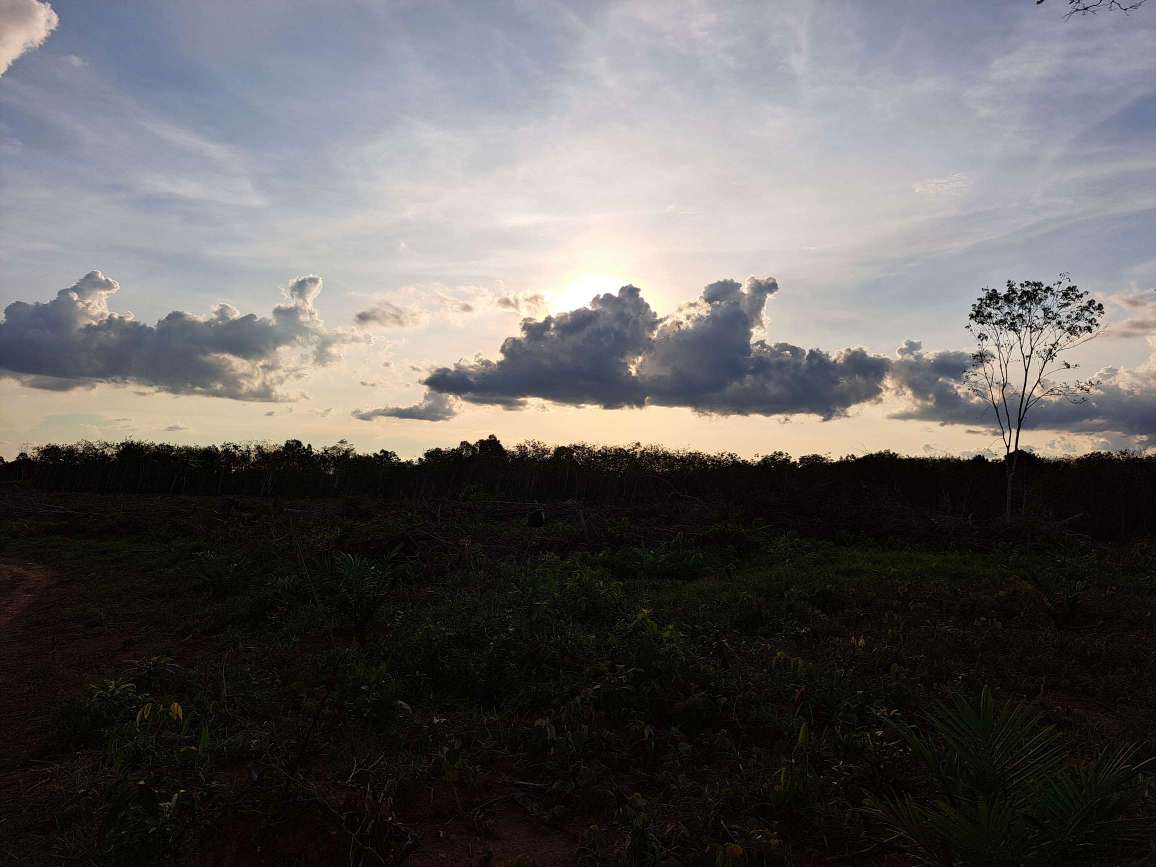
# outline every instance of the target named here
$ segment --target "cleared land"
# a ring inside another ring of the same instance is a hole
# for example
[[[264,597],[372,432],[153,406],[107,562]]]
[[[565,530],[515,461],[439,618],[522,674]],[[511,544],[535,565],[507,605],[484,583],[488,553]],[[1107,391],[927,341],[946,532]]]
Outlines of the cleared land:
[[[1143,756],[1156,754],[1156,552],[1149,540],[1107,545],[1018,528],[986,544],[804,538],[766,521],[688,500],[629,507],[458,499],[407,501],[43,494],[10,487],[0,498],[0,851],[12,863],[404,864],[913,864],[873,805],[895,791],[931,800],[935,784],[886,720],[919,722],[936,701],[991,689],[997,700],[1023,700],[1061,731],[1076,766],[1121,742],[1136,742]],[[1121,862],[1154,857],[1149,843],[1122,850]],[[1142,792],[1134,811],[1152,811]]]

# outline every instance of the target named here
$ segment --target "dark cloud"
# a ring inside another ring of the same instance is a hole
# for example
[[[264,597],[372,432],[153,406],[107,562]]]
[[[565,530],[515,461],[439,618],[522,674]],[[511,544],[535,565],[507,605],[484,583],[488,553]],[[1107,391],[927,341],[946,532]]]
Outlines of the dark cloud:
[[[890,417],[963,425],[972,430],[991,430],[990,407],[962,382],[972,354],[962,351],[926,352],[918,341],[907,340],[892,359],[854,347],[833,353],[765,339],[763,313],[767,299],[779,290],[775,280],[751,278],[744,285],[728,279],[706,286],[699,299],[666,318],[659,318],[633,285],[595,298],[588,307],[521,323],[521,334],[504,341],[496,359],[478,358],[434,369],[422,380],[429,392],[421,405],[360,414],[363,419],[384,415],[441,419],[452,417],[451,405],[431,403],[439,396],[454,396],[471,403],[520,408],[532,397],[569,405],[593,405],[608,408],[653,405],[686,407],[702,413],[776,415],[811,414],[827,420],[843,415],[856,406],[879,400],[889,391],[906,404]],[[1120,434],[1142,444],[1156,444],[1156,355],[1145,367],[1099,371],[1100,388],[1084,402],[1048,401],[1035,408],[1030,419],[1032,427],[1079,433]],[[1145,295],[1119,302],[1131,309],[1147,309]]]
[[[387,301],[382,301],[372,307],[356,313],[354,319],[357,325],[363,327],[377,326],[384,327],[409,327],[421,324],[423,317],[420,311],[404,308]]]
[[[163,430],[167,432],[173,432],[186,431],[190,429],[187,426],[180,424],[173,424],[166,426]]]
[[[451,394],[473,403],[521,407],[529,397],[574,405],[595,405],[607,408],[653,405],[688,407],[699,412],[725,414],[814,414],[827,419],[843,414],[852,406],[879,398],[891,361],[855,348],[833,354],[753,337],[763,326],[762,314],[767,298],[779,290],[774,279],[751,278],[744,285],[728,279],[707,286],[698,301],[661,320],[633,285],[593,298],[590,306],[538,320],[524,319],[520,336],[506,339],[496,360],[481,358],[433,370],[423,381],[432,394]]]
[[[442,394],[428,392],[419,403],[405,407],[396,406],[362,411],[358,409],[352,413],[353,417],[365,421],[369,421],[382,417],[402,419],[433,421],[442,421],[452,418],[455,414],[452,398]]]
[[[907,340],[896,352],[897,359],[891,364],[890,379],[892,387],[911,400],[911,406],[890,415],[895,418],[930,419],[953,423],[976,425],[989,421],[987,413],[991,409],[976,398],[963,383],[963,376],[971,361],[971,354],[963,351],[923,352],[921,341]]]
[[[538,320],[524,319],[521,325],[522,336],[508,338],[500,348],[500,361],[480,359],[434,370],[423,382],[434,392],[457,395],[475,403],[520,406],[526,397],[543,397],[560,403],[595,404],[608,408],[643,404],[646,397],[631,366],[650,346],[658,319],[635,286],[625,286],[616,295],[606,294],[593,298],[591,306]]]
[[[543,295],[538,293],[530,294],[511,294],[497,298],[496,303],[498,307],[516,312],[527,316],[541,313],[545,308],[545,300]]]
[[[1155,352],[1144,365],[1134,368],[1106,368],[1093,375],[1099,385],[1087,398],[1076,402],[1060,399],[1042,402],[1032,409],[1027,421],[1031,428],[1082,433],[1121,434],[1131,437],[1141,446],[1156,446],[1156,356]],[[994,410],[962,382],[962,375],[971,357],[965,352],[924,353],[918,342],[908,341],[898,352],[891,371],[891,382],[898,393],[909,400],[909,405],[889,417],[974,426],[988,424],[987,433],[995,429]]]
[[[144,384],[171,393],[208,395],[243,400],[286,400],[280,389],[289,378],[300,375],[300,368],[286,367],[281,350],[310,350],[313,364],[325,365],[337,359],[335,348],[346,336],[326,330],[314,306],[323,282],[316,276],[299,277],[284,289],[285,303],[275,306],[270,317],[242,314],[229,304],[220,304],[206,317],[174,310],[152,326],[135,320],[132,315],[110,312],[109,300],[119,289],[119,283],[94,270],[47,302],[14,302],[8,305],[0,325],[0,375],[12,376],[30,387],[63,390],[104,382]]]
[[[1030,423],[1035,427],[1083,433],[1116,433],[1134,437],[1139,444],[1148,447],[1156,447],[1156,353],[1152,353],[1145,365],[1134,368],[1109,368],[1099,371],[1095,376],[1100,386],[1084,401],[1077,403],[1066,401],[1053,401],[1042,403],[1033,411]]]
[[[828,419],[844,414],[851,406],[879,398],[890,361],[860,349],[847,349],[833,355],[817,349],[807,349],[787,343],[752,339],[756,329],[763,328],[763,311],[767,298],[779,290],[775,280],[751,278],[743,285],[729,279],[706,286],[700,301],[681,315],[662,322],[649,349],[640,359],[636,371],[651,404],[686,406],[701,412],[745,415],[812,414]]]

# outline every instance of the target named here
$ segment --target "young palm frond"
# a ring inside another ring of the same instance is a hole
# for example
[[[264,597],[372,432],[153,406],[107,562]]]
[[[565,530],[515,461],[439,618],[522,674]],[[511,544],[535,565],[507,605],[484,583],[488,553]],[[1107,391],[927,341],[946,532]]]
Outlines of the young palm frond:
[[[396,554],[396,550],[379,563],[366,558],[345,553],[338,554],[334,561],[337,589],[342,607],[354,631],[356,640],[360,643],[364,642],[367,629],[383,605],[394,584],[393,560]]]
[[[1140,797],[1140,773],[1148,762],[1136,763],[1134,746],[1108,751],[1088,767],[1069,766],[1059,735],[1022,704],[998,709],[986,687],[975,706],[958,696],[951,705],[941,704],[927,719],[927,732],[892,723],[916,760],[926,768],[938,789],[936,803],[923,805],[907,794],[877,800],[877,813],[923,864],[1019,864],[1100,863],[1121,847],[1151,839],[1153,823],[1130,815]]]
[[[1156,838],[1156,821],[1150,818],[1129,815],[1129,809],[1139,796],[1142,784],[1141,771],[1153,761],[1135,762],[1137,750],[1134,745],[1124,745],[1114,749],[1107,749],[1088,767],[1067,767],[1043,781],[1034,801],[1033,819],[1038,829],[1041,851],[1054,853],[1056,862],[1063,860],[1063,853],[1073,853],[1079,861],[1084,853],[1090,855],[1114,844],[1142,843]]]

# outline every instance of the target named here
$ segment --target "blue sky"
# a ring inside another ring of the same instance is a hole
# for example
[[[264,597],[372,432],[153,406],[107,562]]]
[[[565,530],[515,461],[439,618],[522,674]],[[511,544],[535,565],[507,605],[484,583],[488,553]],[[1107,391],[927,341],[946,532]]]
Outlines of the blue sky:
[[[504,339],[519,334],[519,314],[497,299],[543,297],[532,316],[581,308],[596,294],[633,282],[660,317],[672,314],[719,278],[776,277],[779,289],[766,301],[766,339],[835,352],[851,346],[889,357],[908,338],[935,352],[966,349],[965,312],[981,286],[1011,279],[1049,279],[1062,270],[1107,301],[1109,321],[1129,319],[1156,282],[1156,8],[1064,20],[1059,2],[727,3],[147,2],[51,1],[59,22],[42,44],[20,53],[0,80],[0,302],[45,302],[95,269],[120,283],[109,307],[151,324],[175,309],[206,316],[221,301],[266,316],[297,276],[322,276],[315,316],[340,337],[340,360],[294,370],[284,402],[270,404],[97,379],[67,391],[0,377],[0,455],[46,439],[134,436],[191,441],[298,437],[409,453],[494,432],[504,439],[643,441],[743,452],[972,451],[992,447],[992,435],[962,426],[888,418],[903,396],[887,393],[829,421],[810,415],[705,415],[688,406],[606,409],[533,399],[520,412],[465,402],[449,420],[354,419],[353,410],[417,404],[427,369],[498,352]],[[1153,344],[1143,333],[1089,344],[1084,366],[1125,370],[1130,389],[1150,397]],[[1136,444],[1126,430],[1036,432],[1032,444],[1055,451]],[[358,329],[353,316],[384,301],[410,314],[403,324]]]

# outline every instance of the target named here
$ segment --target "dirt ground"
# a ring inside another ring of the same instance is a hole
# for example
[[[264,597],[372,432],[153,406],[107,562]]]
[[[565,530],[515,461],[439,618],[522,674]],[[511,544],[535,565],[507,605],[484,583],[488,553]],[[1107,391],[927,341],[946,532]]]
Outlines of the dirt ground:
[[[60,770],[52,761],[51,717],[57,698],[83,688],[93,669],[153,652],[180,653],[181,647],[146,647],[130,627],[119,630],[94,629],[79,617],[69,617],[70,595],[67,579],[42,566],[12,559],[0,559],[0,733],[0,842],[16,816],[8,811],[34,807],[38,792],[61,785]],[[575,863],[576,838],[563,830],[551,828],[532,818],[512,800],[502,798],[468,818],[449,816],[435,804],[404,820],[421,844],[404,861],[414,867],[437,865],[492,865],[532,863],[541,867],[564,867]],[[284,815],[276,821],[239,817],[232,827],[222,829],[216,845],[205,853],[206,863],[217,865],[276,865],[292,863],[348,863],[347,846],[328,831],[322,817]],[[20,864],[24,853],[0,846],[0,862]]]

